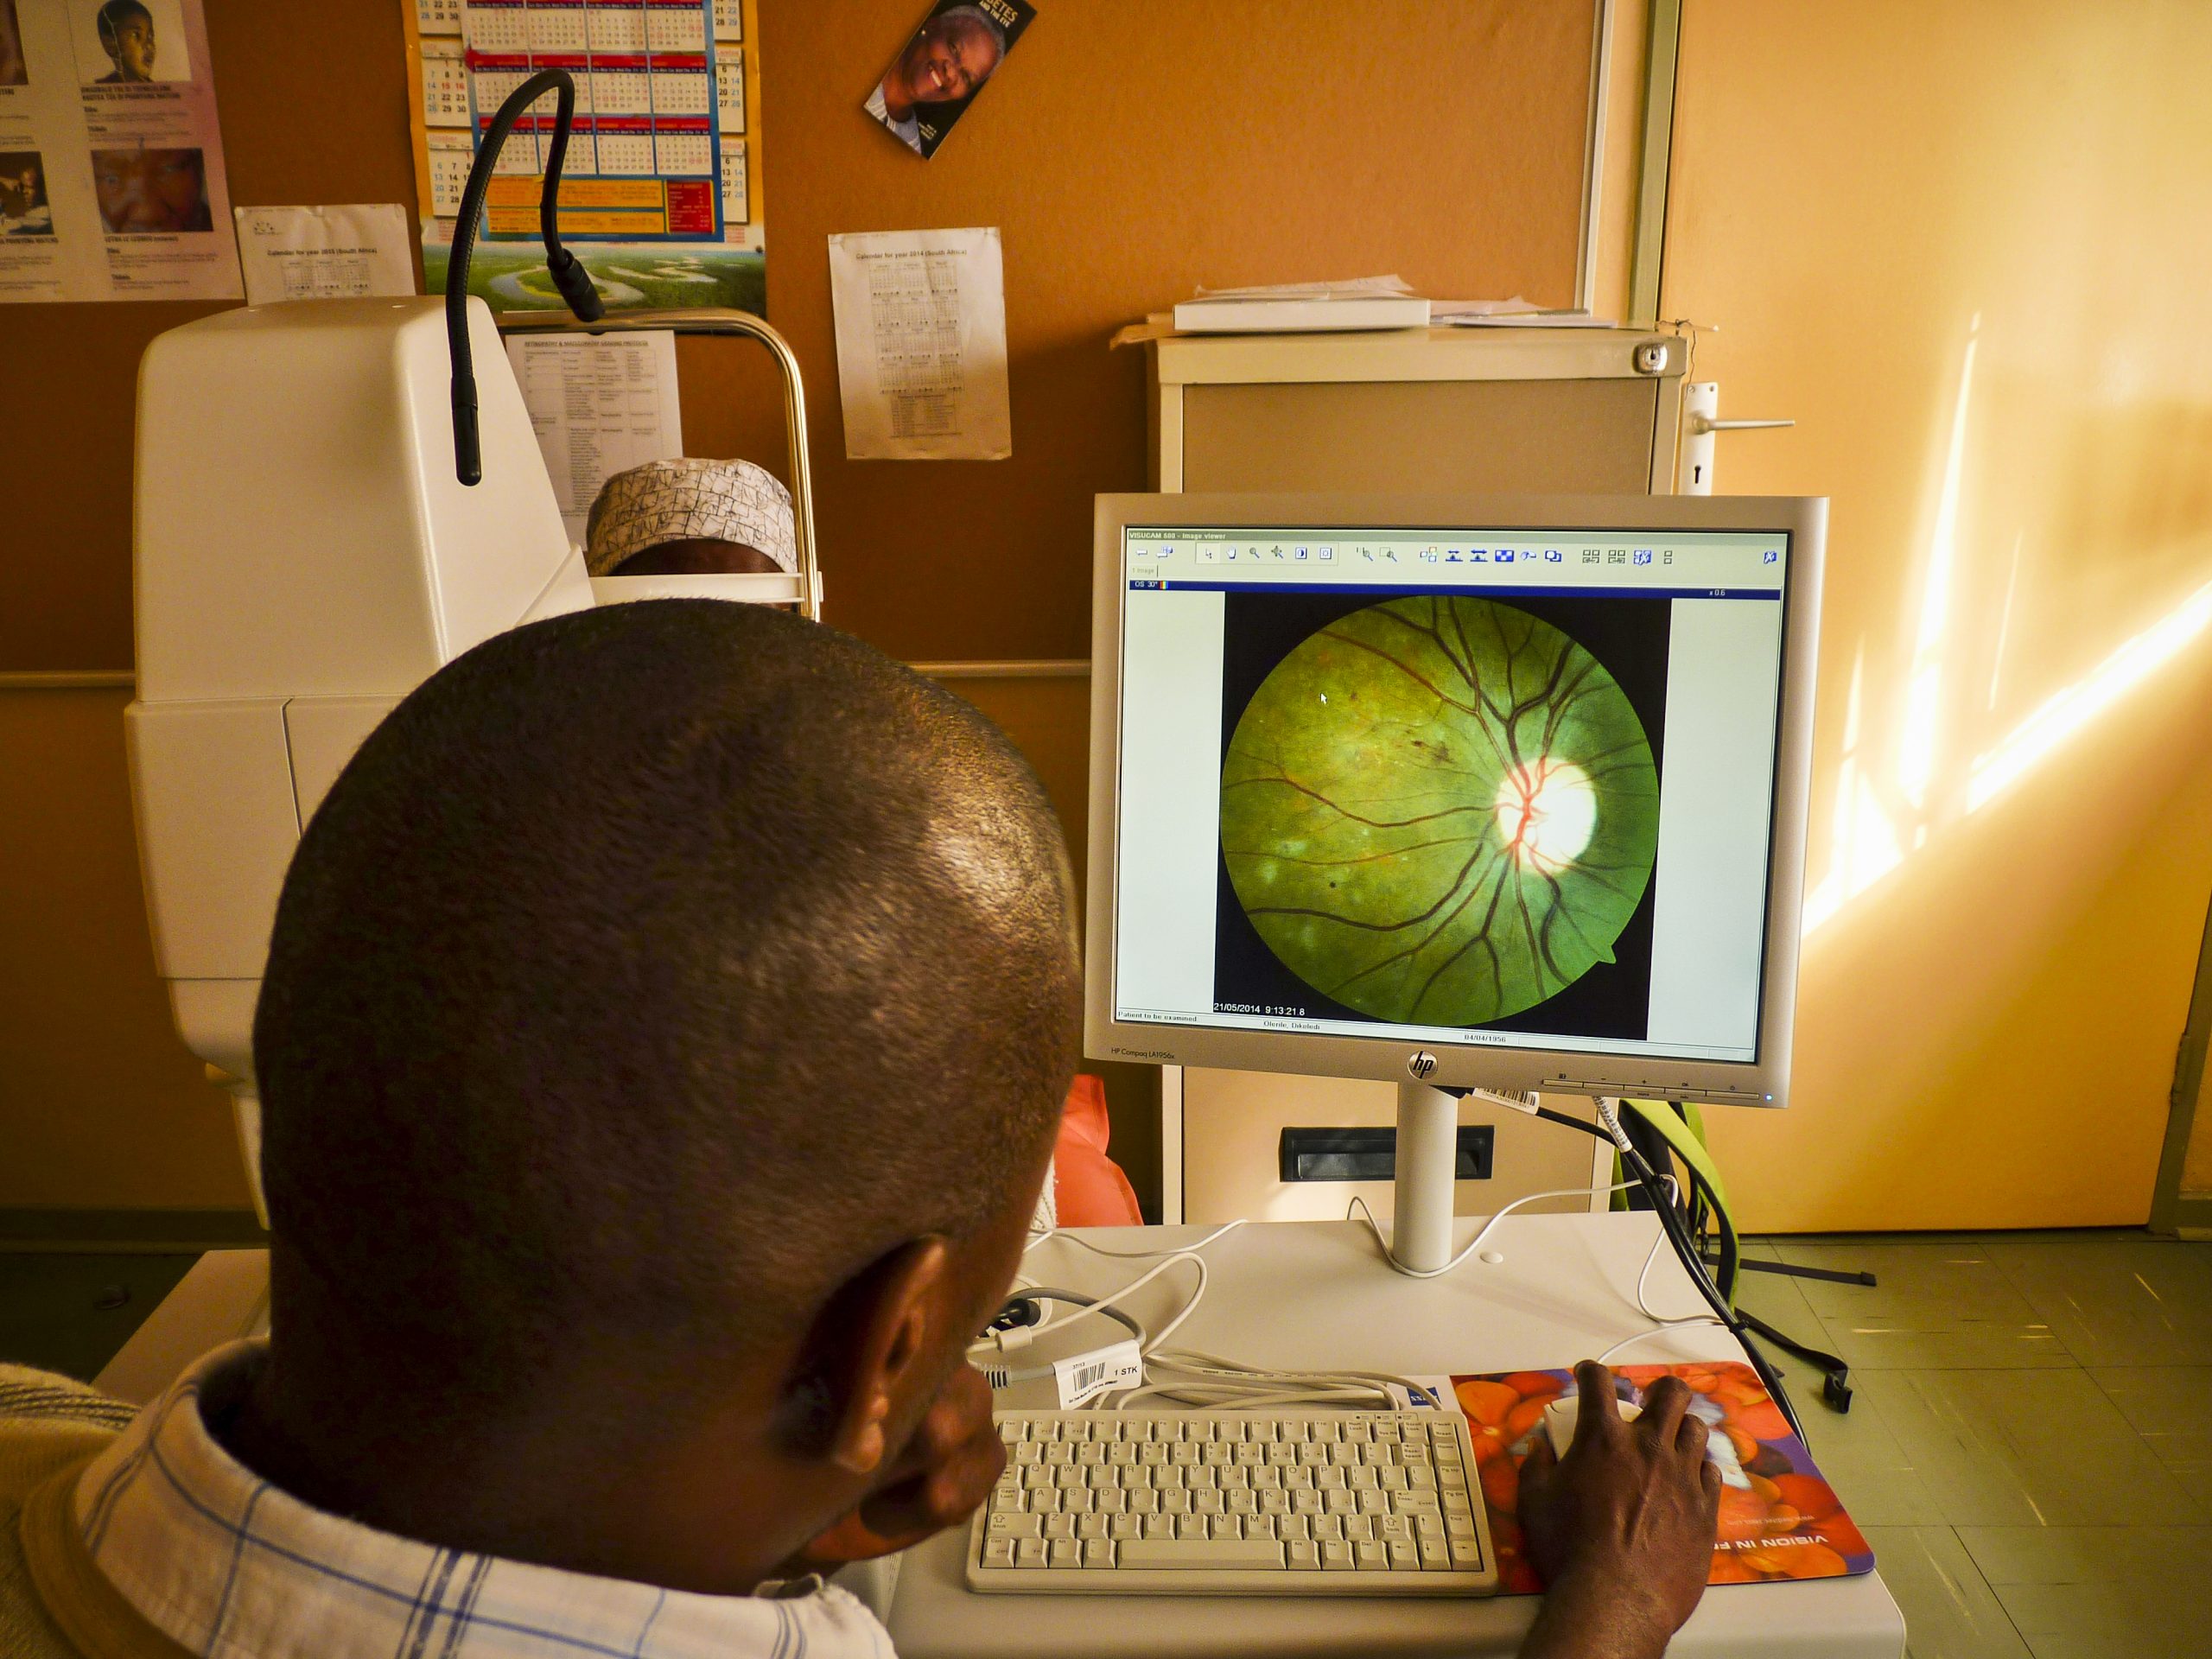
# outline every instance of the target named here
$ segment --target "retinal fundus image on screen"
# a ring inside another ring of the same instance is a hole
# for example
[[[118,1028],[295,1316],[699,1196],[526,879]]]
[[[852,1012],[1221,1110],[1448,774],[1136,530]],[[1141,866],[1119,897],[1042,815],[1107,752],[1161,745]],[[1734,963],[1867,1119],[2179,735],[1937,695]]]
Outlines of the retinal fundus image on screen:
[[[1669,613],[1666,601],[1516,596],[1513,603],[1456,594],[1395,598],[1253,594],[1228,596],[1216,996],[1222,1009],[1452,1027],[1497,1027],[1597,1038],[1646,1036]]]

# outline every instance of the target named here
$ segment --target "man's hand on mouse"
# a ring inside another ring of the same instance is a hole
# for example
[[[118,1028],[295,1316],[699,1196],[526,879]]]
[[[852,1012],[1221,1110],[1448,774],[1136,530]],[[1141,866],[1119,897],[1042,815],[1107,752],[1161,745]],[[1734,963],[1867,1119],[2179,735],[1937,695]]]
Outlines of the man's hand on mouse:
[[[842,1565],[897,1553],[967,1519],[986,1499],[1005,1465],[1005,1455],[993,1419],[991,1390],[980,1372],[963,1363],[956,1368],[880,1486],[852,1510],[819,1535],[783,1569],[785,1577],[832,1570]]]
[[[1656,1659],[1698,1604],[1707,1586],[1716,1535],[1720,1484],[1719,1470],[1705,1459],[1707,1427],[1688,1413],[1692,1393],[1678,1377],[1663,1377],[1645,1396],[1641,1416],[1631,1424],[1599,1405],[1617,1399],[1611,1372],[1593,1361],[1575,1368],[1581,1409],[1573,1440],[1562,1459],[1541,1435],[1521,1471],[1519,1507],[1531,1560],[1547,1585],[1546,1605],[1522,1651],[1523,1659]]]

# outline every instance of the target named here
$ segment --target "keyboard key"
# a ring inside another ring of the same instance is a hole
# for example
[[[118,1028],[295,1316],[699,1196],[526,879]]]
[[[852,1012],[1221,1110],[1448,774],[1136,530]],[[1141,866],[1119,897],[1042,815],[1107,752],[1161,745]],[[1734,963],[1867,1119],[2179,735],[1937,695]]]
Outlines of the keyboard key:
[[[1300,1570],[1319,1570],[1320,1567],[1319,1547],[1311,1541],[1291,1541],[1284,1546],[1289,1567]]]
[[[1047,1565],[1046,1546],[1041,1540],[1021,1540],[1017,1542],[1014,1565],[1019,1568],[1043,1567]]]
[[[986,1523],[986,1538],[1014,1540],[1023,1538],[1035,1538],[1042,1535],[1042,1518],[1033,1515],[1020,1513],[994,1512],[988,1518]]]
[[[1113,1545],[1102,1539],[1087,1541],[1082,1547],[1082,1565],[1087,1568],[1110,1568],[1113,1565]]]
[[[1424,1570],[1447,1570],[1451,1564],[1448,1550],[1441,1541],[1423,1537],[1418,1546],[1421,1565]]]
[[[1265,1540],[1176,1540],[1172,1541],[1134,1541],[1120,1546],[1119,1564],[1123,1569],[1182,1570],[1230,1570],[1282,1568],[1286,1563],[1284,1546]]]
[[[1358,1542],[1353,1545],[1355,1565],[1360,1570],[1388,1570],[1389,1558],[1385,1547],[1379,1543],[1369,1542]]]
[[[1319,1545],[1324,1570],[1351,1570],[1354,1565],[1351,1545],[1341,1541],[1329,1541]]]
[[[1048,1564],[1052,1567],[1073,1567],[1080,1565],[1079,1545],[1071,1537],[1052,1540],[1048,1545]]]
[[[1393,1540],[1386,1545],[1391,1568],[1395,1571],[1419,1570],[1420,1560],[1417,1548],[1412,1542]]]
[[[981,1562],[983,1567],[1011,1568],[1015,1563],[1016,1540],[1008,1537],[995,1538],[987,1537],[982,1547]]]

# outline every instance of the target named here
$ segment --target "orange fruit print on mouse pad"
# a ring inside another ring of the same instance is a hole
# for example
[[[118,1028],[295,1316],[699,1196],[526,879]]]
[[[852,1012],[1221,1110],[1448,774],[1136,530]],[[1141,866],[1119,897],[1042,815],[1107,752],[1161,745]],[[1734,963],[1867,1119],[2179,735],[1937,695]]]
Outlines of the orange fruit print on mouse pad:
[[[1720,1585],[1816,1580],[1867,1573],[1874,1565],[1873,1553],[1751,1368],[1740,1361],[1619,1367],[1613,1372],[1621,1399],[1642,1406],[1646,1392],[1663,1376],[1678,1375],[1692,1389],[1692,1410],[1709,1428],[1708,1456],[1722,1471],[1719,1535],[1708,1583]],[[1518,1516],[1520,1465],[1544,1435],[1544,1408],[1579,1391],[1572,1373],[1560,1370],[1454,1376],[1454,1391],[1470,1427],[1501,1573],[1500,1593],[1536,1593],[1541,1586],[1526,1555]]]

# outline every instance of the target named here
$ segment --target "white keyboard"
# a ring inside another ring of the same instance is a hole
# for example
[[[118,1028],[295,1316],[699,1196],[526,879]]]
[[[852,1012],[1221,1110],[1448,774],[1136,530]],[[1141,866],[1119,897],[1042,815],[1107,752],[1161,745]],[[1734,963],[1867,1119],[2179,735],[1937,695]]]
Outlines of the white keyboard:
[[[1473,1595],[1493,1592],[1497,1576],[1465,1418],[1458,1410],[1347,1413],[1308,1409],[1159,1415],[1103,1412],[999,1412],[996,1420],[1008,1459],[1005,1472],[972,1525],[966,1576],[976,1591],[1021,1593]]]

